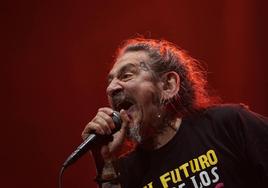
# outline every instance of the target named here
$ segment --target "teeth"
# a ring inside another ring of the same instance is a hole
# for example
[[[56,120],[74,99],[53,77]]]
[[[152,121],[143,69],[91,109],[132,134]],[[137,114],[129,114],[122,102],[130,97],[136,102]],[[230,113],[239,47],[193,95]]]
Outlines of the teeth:
[[[117,105],[118,110],[125,109],[123,110],[128,110],[133,104],[130,102],[126,101],[124,102],[123,102]]]

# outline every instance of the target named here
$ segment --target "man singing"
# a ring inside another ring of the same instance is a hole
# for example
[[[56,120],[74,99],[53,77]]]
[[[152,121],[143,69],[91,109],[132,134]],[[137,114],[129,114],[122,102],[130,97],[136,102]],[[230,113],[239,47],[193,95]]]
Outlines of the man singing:
[[[110,135],[115,126],[111,116],[114,111],[119,111],[122,121],[121,129],[113,135],[113,140],[100,148],[96,148],[92,152],[95,161],[98,174],[96,180],[102,188],[147,188],[218,187],[266,187],[268,183],[268,119],[247,109],[244,105],[224,104],[219,104],[217,98],[210,96],[207,90],[205,74],[198,62],[172,43],[164,40],[159,40],[136,38],[127,41],[119,48],[115,62],[108,76],[107,94],[111,107],[103,107],[99,109],[96,115],[86,126],[82,134],[84,139],[93,131],[101,135]]]

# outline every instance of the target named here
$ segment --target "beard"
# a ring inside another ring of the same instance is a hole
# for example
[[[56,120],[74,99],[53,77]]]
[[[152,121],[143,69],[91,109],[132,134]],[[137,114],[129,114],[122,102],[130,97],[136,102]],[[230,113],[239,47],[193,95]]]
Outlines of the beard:
[[[127,131],[127,137],[131,140],[138,144],[141,144],[143,140],[143,138],[141,134],[140,133],[141,129],[141,125],[135,124],[137,125],[134,125],[128,128]]]
[[[151,143],[155,135],[162,131],[163,127],[161,126],[163,119],[161,116],[158,117],[159,114],[161,114],[162,108],[159,91],[157,89],[156,91],[147,93],[148,103],[144,103],[139,104],[136,99],[133,95],[133,93],[126,92],[120,92],[113,96],[111,99],[112,108],[118,111],[122,109],[126,110],[127,114],[129,115],[130,123],[127,127],[127,138],[137,144],[140,145],[146,144],[147,142]]]
[[[127,138],[134,142],[138,145],[147,145],[152,146],[155,136],[163,131],[164,126],[163,125],[163,120],[160,115],[159,117],[158,114],[159,114],[159,110],[156,106],[149,114],[144,112],[142,107],[140,105],[133,115],[132,113],[131,116],[132,121],[127,128]],[[147,114],[147,118],[145,118],[145,114]],[[133,117],[134,114],[134,119]]]

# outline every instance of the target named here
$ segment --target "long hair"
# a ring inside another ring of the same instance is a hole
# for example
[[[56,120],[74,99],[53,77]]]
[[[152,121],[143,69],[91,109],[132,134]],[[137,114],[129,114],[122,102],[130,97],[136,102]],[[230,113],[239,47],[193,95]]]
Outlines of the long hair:
[[[219,98],[210,96],[208,92],[207,85],[206,73],[198,61],[193,58],[189,55],[182,49],[178,47],[174,44],[165,40],[160,40],[140,38],[135,38],[124,41],[117,51],[116,58],[127,52],[138,51],[143,51],[147,52],[151,60],[152,61],[147,63],[158,77],[167,72],[172,71],[177,72],[180,77],[180,88],[176,96],[168,101],[168,105],[170,105],[175,112],[183,116],[206,108],[216,103]]]

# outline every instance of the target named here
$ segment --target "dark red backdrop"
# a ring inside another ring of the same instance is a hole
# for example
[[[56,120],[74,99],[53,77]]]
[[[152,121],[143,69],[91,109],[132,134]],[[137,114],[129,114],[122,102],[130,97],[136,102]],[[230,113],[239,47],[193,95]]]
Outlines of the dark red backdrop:
[[[132,3],[124,1],[95,2],[86,0],[74,1],[59,0],[55,1],[22,1],[16,0],[2,6],[2,39],[3,52],[1,64],[1,81],[3,81],[1,92],[2,105],[1,136],[1,187],[35,187],[44,188],[57,186],[57,177],[61,164],[70,153],[81,141],[80,134],[85,124],[92,118],[99,107],[106,105],[105,86],[107,66],[111,60],[115,49],[122,40],[134,36],[138,33],[148,37],[163,38],[170,40],[188,50],[194,57],[207,64],[210,84],[226,102],[242,102],[247,104],[255,111],[268,116],[268,97],[267,32],[267,8],[263,2],[246,0],[204,1],[187,0],[167,1],[136,1]],[[87,155],[66,171],[64,178],[64,188],[79,187],[96,187],[92,179],[95,174],[92,161]]]

